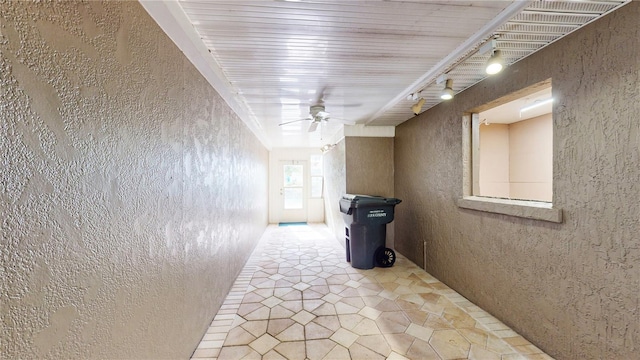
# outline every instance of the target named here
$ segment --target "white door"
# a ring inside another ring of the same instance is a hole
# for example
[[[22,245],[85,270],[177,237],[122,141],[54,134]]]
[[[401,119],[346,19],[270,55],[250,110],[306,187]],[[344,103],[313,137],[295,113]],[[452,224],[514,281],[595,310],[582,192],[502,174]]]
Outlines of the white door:
[[[307,222],[307,208],[308,188],[307,161],[301,160],[285,160],[280,162],[279,168],[281,177],[280,182],[280,200],[281,222]]]

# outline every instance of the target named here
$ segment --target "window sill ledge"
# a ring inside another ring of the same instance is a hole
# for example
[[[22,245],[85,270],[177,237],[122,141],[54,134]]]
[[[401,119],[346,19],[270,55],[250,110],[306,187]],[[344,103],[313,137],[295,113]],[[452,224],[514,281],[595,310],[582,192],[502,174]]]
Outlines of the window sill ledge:
[[[558,223],[563,223],[562,209],[553,208],[551,203],[541,202],[504,199],[471,196],[458,199],[457,203],[458,207],[468,209],[499,214]]]

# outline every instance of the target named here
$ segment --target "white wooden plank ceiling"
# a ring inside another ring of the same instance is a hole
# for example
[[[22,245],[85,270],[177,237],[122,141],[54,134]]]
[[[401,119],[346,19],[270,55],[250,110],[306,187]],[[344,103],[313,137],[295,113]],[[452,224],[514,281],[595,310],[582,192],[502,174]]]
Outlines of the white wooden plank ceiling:
[[[151,2],[141,1],[147,10],[201,70],[209,79],[255,133],[270,147],[319,147],[341,128],[343,120],[371,126],[395,126],[414,116],[410,108],[416,102],[406,97],[421,90],[421,96],[426,99],[425,110],[437,104],[443,84],[436,84],[436,78],[446,72],[454,81],[454,91],[459,92],[486,77],[484,66],[490,54],[479,54],[477,49],[494,37],[508,64],[516,62],[563,36],[624,4],[629,1],[441,1],[347,0],[271,1],[169,0],[162,6]],[[315,132],[308,132],[312,120],[304,120],[281,126],[277,124],[307,118],[311,105],[324,104],[327,118]],[[191,39],[199,53],[187,50],[184,39]]]

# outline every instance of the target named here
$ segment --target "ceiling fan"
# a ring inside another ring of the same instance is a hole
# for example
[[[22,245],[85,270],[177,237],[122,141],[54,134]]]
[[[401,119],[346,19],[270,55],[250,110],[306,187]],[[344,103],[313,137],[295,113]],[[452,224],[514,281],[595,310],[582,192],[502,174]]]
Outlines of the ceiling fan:
[[[327,122],[330,120],[338,122],[349,125],[355,125],[355,122],[342,119],[339,119],[330,117],[330,113],[326,112],[325,106],[322,104],[311,105],[309,111],[309,116],[306,118],[280,123],[279,126],[293,123],[303,121],[311,121],[308,131],[313,133],[323,122]]]

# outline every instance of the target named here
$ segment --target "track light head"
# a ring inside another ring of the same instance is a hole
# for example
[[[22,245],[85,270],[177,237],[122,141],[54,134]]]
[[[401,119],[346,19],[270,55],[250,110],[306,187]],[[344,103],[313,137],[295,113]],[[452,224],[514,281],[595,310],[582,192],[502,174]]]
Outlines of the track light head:
[[[453,98],[454,96],[454,92],[452,88],[453,84],[453,80],[451,79],[447,79],[445,88],[441,91],[440,98],[443,100],[449,100]]]
[[[320,150],[323,152],[321,153],[325,153],[329,151],[335,147],[337,145],[335,144],[325,144],[325,145],[320,148]]]
[[[426,101],[424,98],[421,98],[418,102],[411,107],[412,110],[414,114],[415,115],[417,116],[420,112],[422,108],[422,107]]]
[[[492,54],[487,63],[485,70],[487,74],[491,75],[499,73],[503,68],[504,66],[504,60],[501,53],[501,50],[494,50]]]

